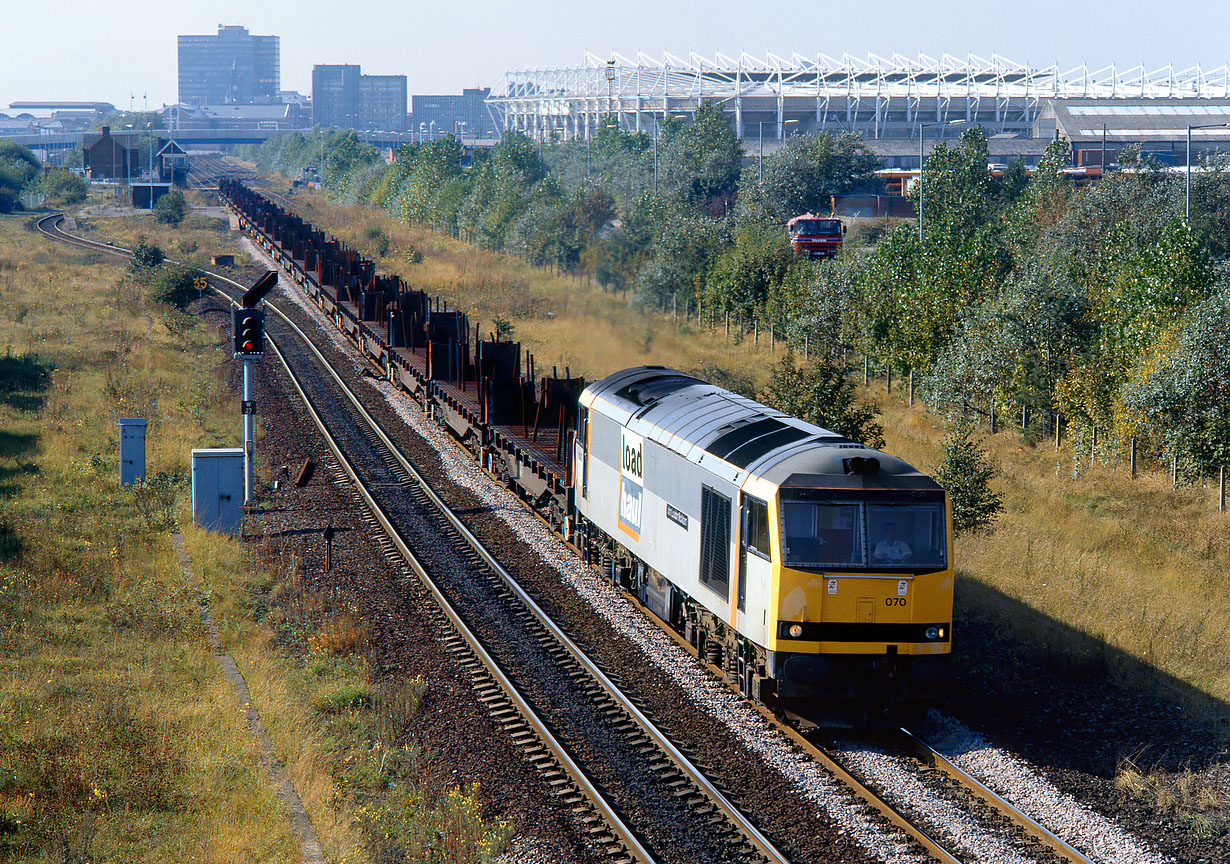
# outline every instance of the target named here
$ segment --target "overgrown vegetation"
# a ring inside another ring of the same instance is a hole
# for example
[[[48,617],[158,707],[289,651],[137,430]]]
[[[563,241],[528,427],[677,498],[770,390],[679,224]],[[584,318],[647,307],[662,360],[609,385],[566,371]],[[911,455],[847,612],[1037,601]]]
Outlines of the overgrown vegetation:
[[[154,205],[153,212],[159,222],[177,227],[183,222],[188,210],[185,196],[181,191],[173,189],[162,196]]]
[[[788,353],[773,369],[762,397],[764,402],[784,412],[816,424],[873,448],[883,448],[884,442],[883,428],[875,419],[879,406],[863,402],[858,395],[847,363],[834,355],[827,355],[797,367],[794,357]]]
[[[191,447],[235,445],[234,398],[217,320],[185,313],[196,296],[189,268],[165,263],[160,249],[207,237],[211,229],[194,226],[172,230],[145,216],[93,226],[121,245],[142,245],[141,260],[132,267],[30,238],[18,221],[0,222],[0,337],[9,348],[0,361],[0,826],[0,860],[299,861],[302,853],[267,779],[240,706],[202,638],[198,609],[207,601],[331,861],[384,860],[397,849],[431,861],[487,861],[505,846],[511,826],[484,819],[475,788],[419,789],[409,782],[417,746],[406,732],[429,682],[418,679],[391,681],[361,658],[363,628],[330,598],[304,589],[295,567],[275,568],[231,539],[192,530],[187,475]],[[149,476],[135,487],[117,489],[116,416],[147,417]],[[175,528],[185,533],[195,566],[190,577],[179,570],[167,536]],[[7,280],[9,269],[38,277]]]
[[[875,159],[855,136],[793,136],[764,160],[763,172],[742,170],[739,144],[720,108],[705,105],[686,121],[672,117],[638,134],[605,117],[591,139],[540,143],[509,133],[491,151],[476,150],[468,166],[455,138],[402,148],[391,167],[342,132],[323,136],[328,187],[339,202],[367,202],[411,224],[424,224],[568,273],[587,272],[609,291],[629,295],[646,310],[700,312],[705,320],[770,330],[795,349],[865,351],[903,376],[913,371],[928,404],[951,417],[984,418],[1032,409],[1036,419],[1058,410],[1077,441],[1099,432],[1102,458],[1123,452],[1129,437],[1157,458],[1177,457],[1196,474],[1226,462],[1224,394],[1176,396],[1183,375],[1209,367],[1219,382],[1226,376],[1225,342],[1209,329],[1230,286],[1222,274],[1230,246],[1230,174],[1216,161],[1193,178],[1192,224],[1183,220],[1183,179],[1143,161],[1079,193],[1063,170],[1071,159],[1067,142],[1054,141],[1032,174],[1018,161],[992,174],[988,141],[979,127],[938,145],[926,165],[926,221],[921,239],[916,226],[878,227],[837,262],[813,263],[794,258],[785,239],[784,221],[801,210],[824,210],[830,196],[875,189]],[[261,168],[292,172],[319,158],[318,141],[302,134],[276,138],[250,153]]]

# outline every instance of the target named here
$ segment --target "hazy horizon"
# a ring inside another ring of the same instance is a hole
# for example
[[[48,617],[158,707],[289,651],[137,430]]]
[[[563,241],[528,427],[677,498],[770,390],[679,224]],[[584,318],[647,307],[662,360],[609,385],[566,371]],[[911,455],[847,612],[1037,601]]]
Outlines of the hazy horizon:
[[[580,65],[587,50],[607,57],[613,50],[633,58],[638,50],[658,59],[667,51],[679,55],[748,54],[886,56],[999,55],[1027,65],[1101,68],[1107,65],[1214,69],[1230,60],[1225,43],[1230,5],[1169,3],[1163,16],[1137,0],[1098,10],[1046,0],[1007,12],[987,3],[961,2],[909,6],[875,0],[858,5],[774,3],[756,5],[757,17],[748,16],[749,4],[728,2],[662,4],[636,0],[584,9],[556,0],[528,0],[518,5],[477,0],[463,7],[418,3],[398,5],[382,0],[353,0],[339,16],[330,5],[271,0],[257,7],[238,0],[219,0],[208,7],[178,8],[143,0],[127,3],[122,19],[100,5],[71,0],[62,16],[27,3],[5,11],[10,27],[0,59],[0,111],[15,101],[50,100],[107,101],[121,108],[160,107],[177,99],[177,35],[216,33],[218,24],[246,26],[252,33],[280,36],[281,88],[309,95],[311,67],[323,63],[359,63],[368,74],[407,74],[409,93],[456,93],[465,87],[488,86],[500,90],[506,70]]]

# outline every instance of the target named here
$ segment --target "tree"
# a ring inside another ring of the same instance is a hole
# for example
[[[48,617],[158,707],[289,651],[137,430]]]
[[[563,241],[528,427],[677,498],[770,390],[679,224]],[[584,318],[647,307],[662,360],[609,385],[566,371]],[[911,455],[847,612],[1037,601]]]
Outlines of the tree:
[[[137,273],[146,273],[158,267],[166,259],[163,251],[156,245],[148,241],[148,239],[143,235],[139,237],[130,260],[130,269]]]
[[[883,428],[875,419],[879,409],[874,405],[868,405],[858,400],[850,374],[850,367],[835,354],[823,356],[802,367],[797,367],[792,354],[788,354],[775,365],[763,395],[765,403],[783,412],[815,424],[848,438],[878,449],[884,447]]]
[[[45,174],[42,181],[41,187],[54,202],[63,205],[69,205],[78,204],[86,200],[88,189],[88,183],[80,175],[62,168],[53,168]]]
[[[818,135],[790,136],[776,152],[766,157],[764,167],[763,206],[767,214],[776,220],[783,221],[806,212],[829,212],[831,197],[843,195],[855,190],[873,190],[881,186],[874,172],[880,165],[880,159],[866,147],[861,135],[824,132]]]
[[[711,199],[735,192],[739,180],[743,155],[742,144],[736,136],[723,109],[712,102],[704,102],[697,108],[692,122],[687,125],[668,124],[659,143],[659,167],[660,185],[664,190],[690,202],[703,205]]]
[[[38,177],[40,169],[40,162],[29,149],[9,139],[0,139],[0,213],[11,212],[19,206],[20,196]]]
[[[788,242],[780,230],[761,225],[744,225],[735,230],[735,244],[720,253],[705,278],[704,301],[707,308],[735,313],[747,319],[754,318],[773,290],[782,284],[795,259]]]
[[[187,203],[182,192],[178,190],[173,190],[160,197],[153,209],[158,222],[178,226],[183,220],[187,213]]]
[[[944,457],[940,465],[932,468],[932,477],[946,492],[952,504],[954,531],[959,534],[988,529],[1004,510],[1003,495],[991,490],[990,483],[998,474],[998,468],[990,461],[981,441],[973,440],[970,427],[963,423],[945,437],[942,444]]]
[[[1223,284],[1217,293],[1190,309],[1172,335],[1161,342],[1155,357],[1144,359],[1138,374],[1126,387],[1124,397],[1125,409],[1130,415],[1128,432],[1148,436],[1165,445],[1173,452],[1182,451],[1193,457],[1203,466],[1220,467],[1230,464],[1230,352],[1230,285]]]

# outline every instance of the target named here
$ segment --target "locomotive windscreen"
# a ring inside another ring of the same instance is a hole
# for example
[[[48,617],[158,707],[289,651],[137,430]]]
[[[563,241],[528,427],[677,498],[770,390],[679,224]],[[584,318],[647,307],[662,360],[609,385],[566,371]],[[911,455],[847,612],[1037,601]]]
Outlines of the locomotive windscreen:
[[[892,504],[881,501],[871,502],[844,500],[812,500],[783,500],[782,509],[783,564],[788,567],[807,569],[821,568],[939,570],[946,566],[945,508],[942,501]]]

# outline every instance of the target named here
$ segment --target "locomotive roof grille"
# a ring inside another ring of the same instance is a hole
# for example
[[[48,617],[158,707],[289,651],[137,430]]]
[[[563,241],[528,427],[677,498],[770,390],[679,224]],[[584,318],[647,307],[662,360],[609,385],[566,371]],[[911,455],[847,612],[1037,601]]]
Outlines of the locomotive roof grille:
[[[615,395],[641,407],[651,405],[667,395],[700,382],[695,378],[675,373],[659,375],[639,379],[616,391]]]
[[[773,451],[797,442],[809,437],[809,432],[788,426],[754,439],[732,451],[725,459],[740,468],[745,468],[762,457]]]
[[[737,427],[718,436],[705,447],[706,451],[719,458],[729,461],[728,457],[737,449],[755,438],[785,429],[793,428],[775,418],[764,418]]]

